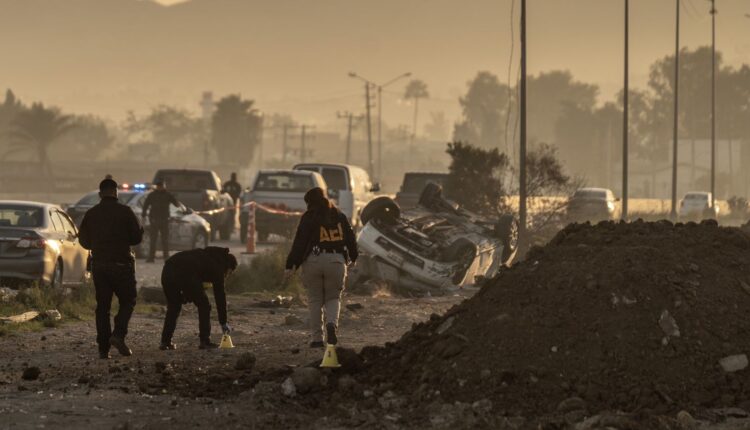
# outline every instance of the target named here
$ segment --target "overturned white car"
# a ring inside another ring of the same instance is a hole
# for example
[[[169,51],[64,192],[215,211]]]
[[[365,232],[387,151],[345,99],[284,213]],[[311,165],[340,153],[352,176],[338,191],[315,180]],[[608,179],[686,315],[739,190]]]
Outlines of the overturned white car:
[[[419,203],[415,208],[402,211],[390,197],[379,197],[371,201],[362,211],[361,218],[364,225],[358,239],[361,255],[356,268],[351,275],[350,286],[371,279],[384,281],[397,288],[425,293],[431,291],[474,284],[479,279],[494,276],[501,266],[510,264],[515,255],[518,235],[518,224],[512,215],[503,215],[496,219],[489,219],[467,211],[442,196],[442,187],[429,182],[420,196]]]

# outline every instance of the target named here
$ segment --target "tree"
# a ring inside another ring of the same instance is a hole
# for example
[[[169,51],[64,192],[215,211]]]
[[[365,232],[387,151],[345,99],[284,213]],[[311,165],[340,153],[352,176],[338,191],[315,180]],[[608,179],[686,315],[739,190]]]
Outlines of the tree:
[[[260,143],[262,128],[262,119],[260,113],[253,108],[254,100],[244,100],[238,95],[230,95],[221,99],[217,104],[217,108],[212,118],[211,135],[212,144],[216,148],[219,159],[222,163],[248,165],[253,159],[255,151]]]
[[[71,116],[61,114],[59,110],[54,108],[45,108],[42,103],[34,103],[29,109],[19,112],[12,122],[11,139],[12,149],[8,152],[32,151],[36,153],[42,174],[51,174],[48,152],[51,145],[57,141],[74,127]]]
[[[459,99],[464,119],[455,125],[453,136],[453,140],[463,142],[483,148],[499,148],[502,141],[501,137],[505,134],[505,119],[509,103],[509,93],[507,85],[501,84],[496,76],[488,72],[484,71],[478,73],[476,77],[468,83],[468,89],[467,94]]]
[[[412,146],[416,136],[418,120],[418,113],[419,99],[429,97],[426,83],[420,80],[410,80],[405,89],[404,99],[409,100],[413,100],[414,104],[414,115],[411,142]]]
[[[424,126],[424,133],[426,134],[427,138],[433,141],[444,141],[447,139],[449,131],[449,123],[444,112],[440,111],[435,112],[430,112],[430,122]]]
[[[467,209],[479,213],[491,216],[497,214],[508,194],[506,186],[506,177],[508,173],[509,159],[496,148],[487,149],[459,142],[449,143],[446,151],[451,158],[448,177],[445,183],[445,192],[448,197]]]
[[[72,117],[70,122],[73,126],[69,132],[62,136],[59,142],[59,146],[64,147],[66,152],[76,157],[83,156],[90,160],[95,158],[103,151],[111,147],[115,140],[115,137],[112,131],[105,121],[100,118],[90,115]]]

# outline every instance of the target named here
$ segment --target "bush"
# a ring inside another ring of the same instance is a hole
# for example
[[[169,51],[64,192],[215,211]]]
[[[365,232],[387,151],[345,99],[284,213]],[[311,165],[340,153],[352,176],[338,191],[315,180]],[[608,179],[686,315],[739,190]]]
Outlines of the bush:
[[[283,277],[286,260],[291,244],[286,243],[268,252],[257,255],[251,260],[249,265],[240,265],[236,271],[226,280],[226,291],[230,293],[239,294],[253,292],[265,292],[286,293],[297,295],[302,291],[301,283],[297,275],[284,284]]]

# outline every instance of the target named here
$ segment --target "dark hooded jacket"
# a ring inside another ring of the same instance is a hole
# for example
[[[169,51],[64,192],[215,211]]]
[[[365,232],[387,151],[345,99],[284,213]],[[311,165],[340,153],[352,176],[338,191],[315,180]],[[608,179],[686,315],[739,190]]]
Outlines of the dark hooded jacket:
[[[171,294],[181,290],[183,299],[189,301],[193,295],[202,292],[202,283],[212,283],[213,291],[218,315],[219,323],[224,325],[227,321],[227,308],[224,284],[227,271],[231,269],[229,265],[229,249],[209,246],[203,249],[194,249],[177,253],[170,257],[165,263],[162,275],[162,282],[169,300]]]

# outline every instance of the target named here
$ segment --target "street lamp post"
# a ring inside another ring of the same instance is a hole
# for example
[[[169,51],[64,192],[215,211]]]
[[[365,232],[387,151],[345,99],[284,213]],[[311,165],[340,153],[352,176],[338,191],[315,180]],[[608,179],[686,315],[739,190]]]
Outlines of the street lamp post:
[[[623,142],[622,179],[622,195],[621,220],[627,220],[628,212],[628,197],[629,193],[628,188],[628,156],[629,152],[628,147],[628,131],[629,121],[628,117],[629,111],[629,22],[629,0],[625,0],[624,21],[624,78],[623,101]]]
[[[527,54],[526,21],[526,0],[522,0],[521,5],[521,24],[520,28],[521,50],[521,55],[520,100],[520,128],[519,151],[519,235],[524,244],[526,242],[527,212],[527,174],[526,170],[527,134]]]
[[[366,83],[366,85],[377,88],[378,120],[377,138],[378,150],[377,177],[378,181],[382,181],[382,103],[382,89],[396,82],[401,79],[411,76],[411,72],[404,73],[390,80],[383,84],[377,84],[351,71],[348,75],[353,78],[359,79]],[[368,98],[368,107],[369,105],[369,96]]]
[[[681,0],[676,0],[676,27],[675,50],[674,85],[674,93],[673,100],[674,104],[673,119],[673,149],[672,172],[671,207],[670,215],[673,220],[677,219],[677,187],[678,153],[679,98],[679,84],[680,28],[680,4]]]
[[[716,198],[715,187],[715,157],[716,153],[715,130],[716,114],[715,109],[716,105],[715,103],[716,81],[715,73],[716,69],[716,49],[715,26],[716,22],[715,19],[717,11],[715,5],[715,0],[711,0],[712,32],[712,58],[711,65],[712,69],[711,76],[711,181],[712,207],[715,207]]]

